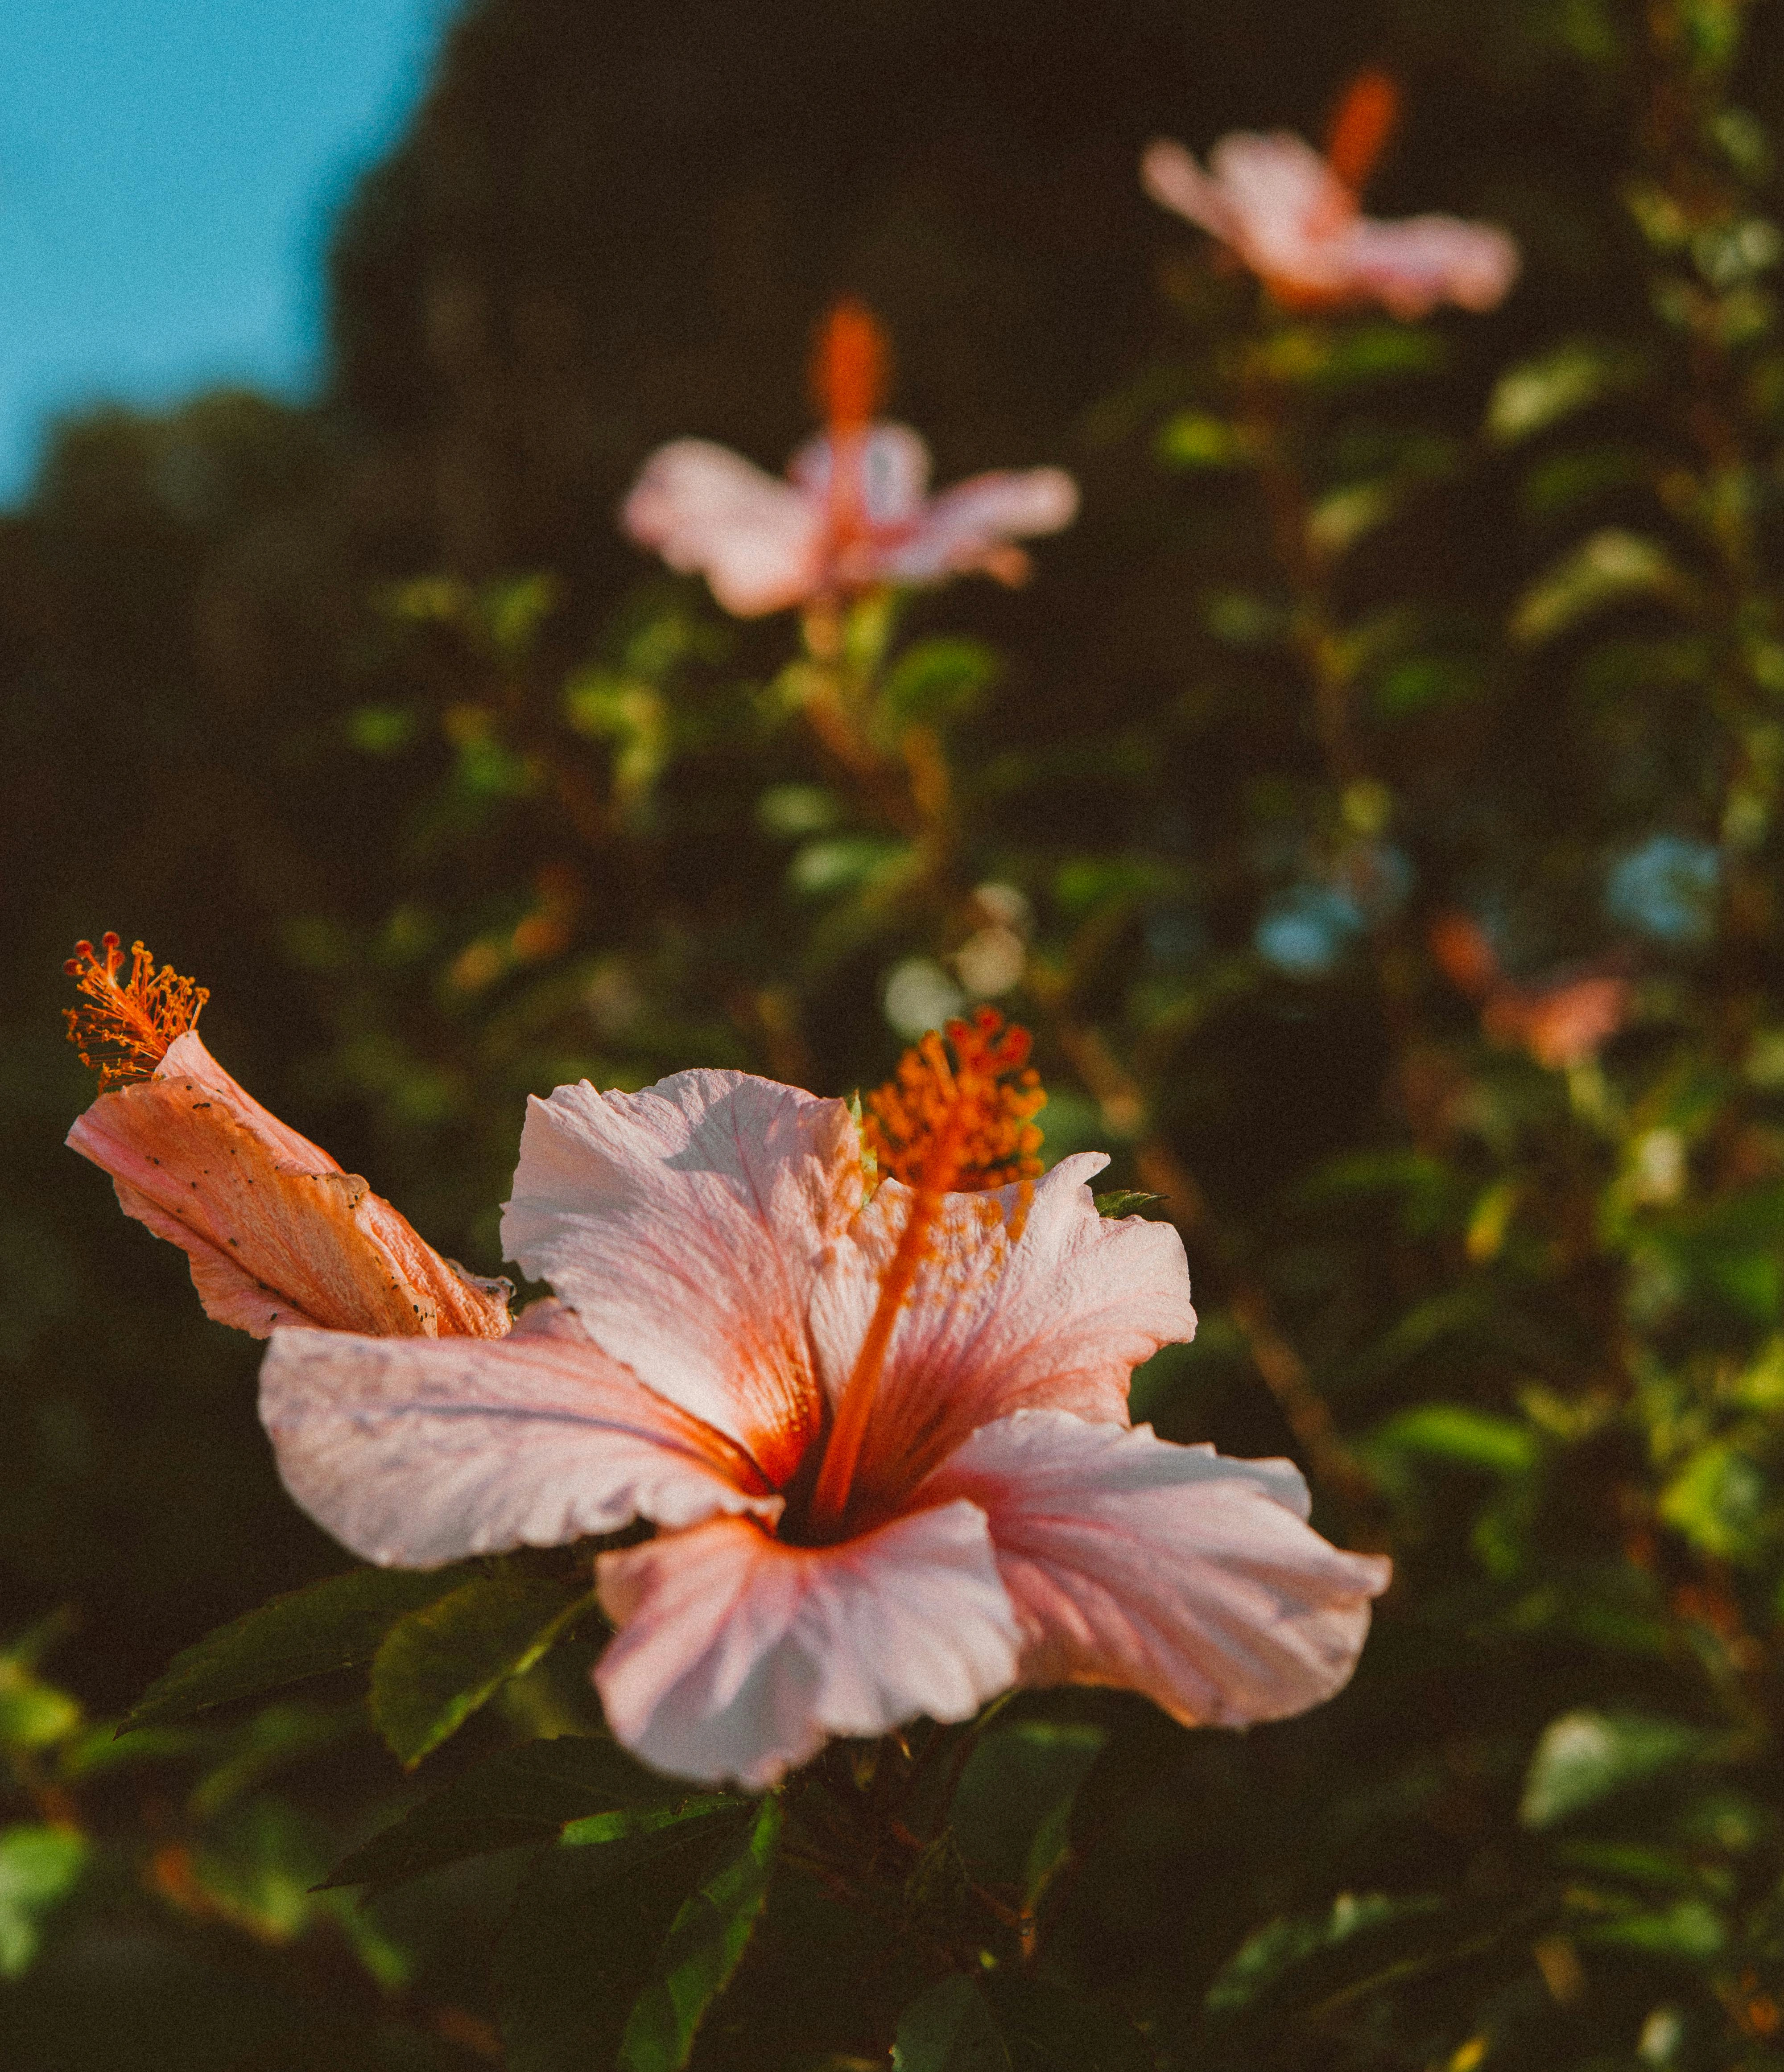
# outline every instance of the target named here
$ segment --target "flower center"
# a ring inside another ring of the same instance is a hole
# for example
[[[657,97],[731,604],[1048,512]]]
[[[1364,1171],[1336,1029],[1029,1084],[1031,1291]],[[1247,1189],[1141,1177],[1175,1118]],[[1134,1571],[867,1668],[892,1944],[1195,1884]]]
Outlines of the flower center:
[[[818,1536],[834,1536],[844,1518],[899,1315],[928,1256],[950,1194],[985,1190],[1016,1182],[1024,1190],[1011,1235],[1018,1238],[1032,1182],[1040,1171],[1040,1132],[1032,1120],[1046,1100],[1036,1073],[1028,1067],[1032,1038],[987,1005],[970,1022],[950,1021],[944,1038],[932,1031],[904,1054],[894,1079],[867,1098],[863,1143],[883,1171],[910,1189],[910,1202],[896,1244],[881,1276],[879,1294],[853,1370],[839,1400],[810,1502],[810,1523]]]
[[[79,1046],[82,1064],[99,1074],[101,1092],[126,1082],[150,1077],[175,1040],[195,1026],[209,991],[164,965],[157,971],[153,956],[139,939],[133,946],[128,979],[119,979],[123,955],[117,934],[108,931],[102,938],[101,953],[82,939],[64,968],[87,998],[87,1004],[64,1010],[69,1040]]]

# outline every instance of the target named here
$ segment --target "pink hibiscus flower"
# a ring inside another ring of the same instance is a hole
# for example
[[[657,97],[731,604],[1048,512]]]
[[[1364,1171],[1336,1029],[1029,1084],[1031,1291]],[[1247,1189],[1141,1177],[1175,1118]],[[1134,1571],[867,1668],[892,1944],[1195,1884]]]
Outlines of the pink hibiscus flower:
[[[832,311],[820,335],[814,380],[827,418],[827,430],[795,454],[783,481],[727,449],[704,439],[677,439],[649,458],[622,508],[622,524],[630,536],[680,572],[704,574],[719,604],[735,616],[748,617],[888,585],[933,585],[956,574],[981,570],[1010,584],[1025,579],[1028,560],[1014,540],[1057,532],[1075,516],[1078,495],[1071,476],[1053,467],[981,474],[933,498],[927,494],[930,455],[917,432],[874,417],[885,385],[888,353],[880,327],[863,306],[846,301]]]
[[[1308,1528],[1305,1486],[1288,1462],[1233,1461],[1127,1424],[1127,1390],[1134,1365],[1195,1328],[1181,1242],[1166,1224],[1099,1216],[1085,1182],[1106,1161],[1078,1155],[1037,1180],[1026,1038],[988,1013],[922,1046],[859,1128],[846,1104],[733,1071],[686,1071],[637,1095],[567,1086],[530,1106],[503,1235],[507,1252],[557,1290],[498,1345],[278,1330],[263,1366],[262,1412],[293,1497],[350,1548],[374,1562],[423,1567],[521,1545],[554,1545],[649,1520],[657,1536],[596,1559],[599,1597],[617,1630],[594,1672],[611,1727],[624,1744],[665,1772],[764,1788],[835,1736],[875,1737],[918,1716],[957,1722],[1015,1684],[1102,1683],[1143,1691],[1182,1721],[1238,1724],[1291,1715],[1330,1696],[1351,1673],[1387,1563],[1337,1551]]]
[[[431,1249],[389,1202],[255,1100],[211,1056],[193,1027],[208,994],[135,945],[127,979],[117,936],[107,934],[101,953],[83,941],[68,966],[88,1003],[68,1013],[70,1032],[105,1089],[69,1131],[68,1144],[110,1174],[124,1211],[186,1251],[200,1300],[211,1318],[264,1338],[282,1323],[389,1334],[502,1336],[509,1326],[507,1283],[473,1280]]]
[[[1431,945],[1439,964],[1458,989],[1481,1003],[1482,1030],[1491,1040],[1508,1048],[1521,1048],[1547,1070],[1565,1071],[1591,1061],[1627,1021],[1633,990],[1628,976],[1611,969],[1591,969],[1537,982],[1515,982],[1503,972],[1495,952],[1479,925],[1464,915],[1441,915],[1431,928]]]
[[[1360,212],[1360,191],[1394,124],[1399,98],[1391,80],[1370,72],[1354,81],[1341,104],[1325,157],[1292,133],[1235,133],[1213,146],[1205,173],[1181,144],[1162,139],[1149,146],[1142,160],[1142,182],[1152,199],[1212,233],[1289,309],[1319,309],[1376,302],[1402,319],[1419,319],[1446,301],[1479,313],[1496,307],[1517,278],[1520,257],[1512,237],[1496,226],[1432,214],[1390,223],[1366,217]]]

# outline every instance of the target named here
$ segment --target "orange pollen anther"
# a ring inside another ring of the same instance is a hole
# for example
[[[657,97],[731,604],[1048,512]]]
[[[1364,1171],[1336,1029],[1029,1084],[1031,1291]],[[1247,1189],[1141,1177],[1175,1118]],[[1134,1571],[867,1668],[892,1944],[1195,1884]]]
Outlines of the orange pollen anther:
[[[1378,161],[1397,121],[1401,98],[1392,77],[1377,69],[1358,73],[1349,84],[1333,116],[1327,150],[1328,161],[1337,178],[1353,192],[1359,192]]]
[[[883,327],[863,302],[846,298],[833,306],[818,328],[811,364],[811,380],[815,401],[833,436],[859,431],[874,420],[890,382],[890,344]]]
[[[1032,1120],[1047,1100],[1036,1071],[1028,1067],[1032,1038],[1020,1026],[1005,1027],[996,1009],[984,1005],[970,1022],[956,1020],[947,1025],[946,1038],[954,1053],[952,1067],[941,1035],[932,1030],[904,1054],[893,1079],[866,1097],[863,1143],[884,1171],[916,1189],[933,1184],[951,1191],[978,1191],[1039,1176],[1041,1133]]]
[[[912,1188],[911,1207],[882,1277],[879,1297],[829,1437],[812,1500],[811,1519],[821,1531],[834,1531],[843,1517],[897,1318],[925,1260],[948,1194],[1020,1183],[1024,1190],[1012,1231],[1018,1236],[1028,1190],[1040,1170],[1040,1133],[1032,1120],[1047,1099],[1035,1071],[1027,1065],[1032,1042],[1026,1029],[1005,1026],[997,1010],[983,1005],[970,1022],[950,1022],[946,1038],[932,1031],[904,1054],[895,1078],[867,1098],[862,1137],[884,1171]]]
[[[64,967],[89,1003],[64,1010],[69,1039],[79,1047],[82,1063],[99,1074],[101,1091],[151,1075],[175,1040],[195,1026],[209,991],[164,965],[157,970],[153,956],[140,940],[133,944],[129,977],[119,980],[123,956],[117,934],[107,931],[98,952],[84,939]]]

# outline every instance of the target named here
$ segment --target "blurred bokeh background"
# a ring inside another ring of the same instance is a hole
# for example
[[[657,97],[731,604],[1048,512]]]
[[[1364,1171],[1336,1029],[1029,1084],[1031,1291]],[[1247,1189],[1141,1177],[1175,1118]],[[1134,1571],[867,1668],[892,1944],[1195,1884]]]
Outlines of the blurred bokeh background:
[[[1381,0],[1261,10],[1182,0],[797,0],[194,6],[14,8],[0,32],[0,886],[7,985],[0,1006],[0,1629],[15,1683],[107,1719],[206,1628],[344,1562],[282,1495],[253,1413],[255,1345],[200,1315],[184,1269],[61,1144],[92,1089],[60,1027],[72,941],[115,927],[211,988],[204,1036],[237,1077],[476,1271],[490,1272],[525,1096],[575,1076],[632,1086],[690,1063],[738,1064],[835,1093],[876,1083],[931,1012],[986,992],[1037,1032],[1050,1153],[1097,1145],[1184,1227],[1205,1319],[1198,1346],[1142,1374],[1138,1407],[1171,1436],[1300,1458],[1333,1536],[1394,1550],[1402,1573],[1355,1688],[1322,1715],[1244,1738],[1190,1735],[1114,1700],[1071,1700],[1109,1739],[1048,1962],[1133,2016],[1168,2063],[1477,2066],[1772,2063],[1783,1948],[1770,1633],[1784,1519],[1775,1465],[1784,1172],[1773,797],[1784,754],[1770,130],[1780,113],[1778,9],[1756,0]],[[496,2049],[476,1963],[500,1892],[437,1891],[368,1956],[290,1866],[360,1831],[399,1774],[349,1727],[294,1733],[258,1769],[221,1743],[90,1780],[41,1722],[18,1741],[21,1791],[62,1790],[109,1855],[43,1919],[0,1881],[0,2006],[30,2068],[474,2064]],[[812,327],[840,294],[865,298],[895,341],[894,414],[923,429],[940,477],[1046,461],[1077,474],[1085,508],[1020,590],[965,584],[908,602],[892,652],[882,783],[852,788],[799,724],[792,619],[736,624],[621,538],[615,509],[653,446],[693,432],[777,467],[807,431]],[[1520,240],[1522,280],[1491,315],[1288,320],[1139,189],[1145,143],[1282,125],[1317,138],[1342,81],[1363,64],[1392,72],[1404,111],[1370,206],[1494,218]],[[1486,929],[1516,988],[1578,970],[1627,981],[1623,1028],[1564,1068],[1500,1041],[1424,946],[1432,923],[1463,911]],[[1600,1733],[1605,1830],[1556,1842],[1529,1766],[1565,1719]],[[871,2060],[875,2018],[824,2010],[701,2047],[759,2066]],[[170,1836],[216,1858],[208,1901],[165,1873]],[[950,773],[946,812],[912,806],[920,748]]]

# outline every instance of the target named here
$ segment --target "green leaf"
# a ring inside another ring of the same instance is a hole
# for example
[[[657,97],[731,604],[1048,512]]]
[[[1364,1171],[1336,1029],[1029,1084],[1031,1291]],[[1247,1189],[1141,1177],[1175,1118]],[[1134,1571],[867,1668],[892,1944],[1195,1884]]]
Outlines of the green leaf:
[[[1000,1969],[979,1983],[959,1974],[944,1980],[907,2006],[900,2019],[892,2055],[893,2072],[1151,2072],[1152,2060],[1134,2028],[1121,2016],[1061,1987]]]
[[[562,1581],[510,1567],[470,1578],[446,1595],[402,1618],[386,1634],[373,1662],[370,1698],[373,1717],[389,1747],[410,1768],[447,1738],[504,1683],[534,1663],[593,1601],[590,1593],[568,1593]]]
[[[1006,1968],[989,1974],[984,1986],[1015,2072],[1154,2072],[1154,2058],[1132,2025],[1124,2016],[1061,1986]]]
[[[1161,426],[1156,440],[1156,454],[1163,464],[1187,470],[1227,470],[1247,466],[1259,456],[1259,441],[1247,427],[1202,412],[1187,409],[1173,416]]]
[[[564,687],[562,702],[567,724],[583,737],[613,743],[612,774],[615,792],[622,803],[636,802],[647,795],[667,762],[670,748],[670,712],[662,693],[653,685],[599,669],[587,669],[573,676]]]
[[[1519,1808],[1519,1819],[1527,1827],[1544,1829],[1629,1786],[1645,1782],[1708,1750],[1716,1738],[1701,1729],[1665,1718],[1579,1710],[1558,1717],[1545,1731],[1531,1759]]]
[[[1410,323],[1365,322],[1342,326],[1292,326],[1282,327],[1259,348],[1258,357],[1262,369],[1276,380],[1337,388],[1436,369],[1443,361],[1444,342],[1435,332]]]
[[[1160,1194],[1142,1190],[1117,1189],[1094,1194],[1093,1199],[1098,1215],[1103,1218],[1119,1219],[1139,1214],[1147,1208],[1162,1204],[1166,1198]]]
[[[1242,2058],[1246,2064],[1299,2067],[1326,2054],[1314,2046],[1314,2032],[1328,2033],[1333,2015],[1427,1973],[1473,1960],[1512,1936],[1526,1935],[1540,1914],[1537,1905],[1510,1903],[1503,1895],[1476,1900],[1341,1893],[1325,1914],[1276,1920],[1250,1936],[1216,1978],[1205,2000],[1209,2029],[1226,2040],[1221,2059]]]
[[[1705,1446],[1693,1453],[1662,1490],[1657,1507],[1662,1520],[1711,1558],[1739,1563],[1752,1563],[1762,1554],[1772,1497],[1765,1472],[1745,1451],[1724,1441]]]
[[[1569,414],[1640,381],[1642,364],[1628,352],[1574,339],[1537,359],[1506,370],[1495,385],[1485,422],[1489,436],[1501,444],[1510,445],[1526,438]]]
[[[1000,2029],[980,1988],[968,1978],[957,1974],[941,1981],[904,2008],[899,2020],[892,2053],[893,2072],[1011,2072],[1011,2059]]]
[[[1385,719],[1399,719],[1480,696],[1486,684],[1486,670],[1481,660],[1473,655],[1431,653],[1405,656],[1383,669],[1373,693],[1376,709]]]
[[[1072,1808],[1079,1787],[1108,1739],[1104,1729],[1087,1724],[1026,1720],[999,1726],[982,1737],[964,1769],[950,1811],[950,1823],[964,1857],[979,1876],[1018,1889],[1024,1905],[1032,1903],[1068,1849]]]
[[[690,2054],[699,2022],[735,1973],[765,1903],[780,1837],[782,1810],[778,1797],[764,1799],[739,1850],[719,1864],[683,1904],[672,1923],[653,1977],[632,2008],[621,2044],[619,2062],[624,2072],[681,2072]]]
[[[1399,1898],[1378,1893],[1358,1895],[1340,1893],[1326,1914],[1277,1919],[1251,1934],[1217,1975],[1208,1992],[1206,2003],[1211,2015],[1228,2015],[1250,2008],[1293,1972],[1323,1953],[1335,1951],[1407,1919],[1428,1920],[1440,1910],[1441,1902],[1432,1897]]]
[[[1517,1420],[1454,1404],[1433,1403],[1410,1408],[1394,1416],[1369,1436],[1364,1445],[1367,1451],[1452,1463],[1497,1475],[1512,1477],[1527,1473],[1538,1458],[1538,1440],[1530,1427]]]
[[[637,1763],[612,1742],[587,1737],[564,1736],[503,1751],[473,1767],[361,1846],[331,1872],[325,1885],[366,1885],[376,1893],[464,1858],[517,1846],[553,1843],[568,1823],[595,1815],[642,1805],[671,1794],[673,1787]]]
[[[372,1660],[389,1630],[404,1616],[451,1592],[468,1572],[465,1564],[428,1572],[362,1568],[278,1597],[213,1632],[181,1653],[139,1701],[120,1727],[121,1733],[154,1722],[183,1720],[212,1708]]]
[[[356,709],[347,716],[347,730],[354,746],[368,755],[386,758],[400,754],[412,743],[419,729],[417,715],[408,709],[397,706],[369,705]]]
[[[1577,1931],[1581,1942],[1628,1949],[1646,1954],[1700,1962],[1717,1956],[1726,1945],[1728,1930],[1720,1914],[1700,1899],[1681,1899],[1668,1910],[1638,1911],[1608,1922],[1594,1923]]]
[[[686,1901],[731,1854],[757,1815],[752,1803],[715,1795],[657,1811],[605,1815],[575,1824],[542,1856],[523,1881],[495,1951],[494,1971],[499,2021],[509,2072],[604,2072],[616,2063],[635,2000],[656,1975],[668,1937]]]
[[[231,1736],[221,1758],[195,1786],[188,1802],[191,1811],[201,1820],[212,1818],[275,1773],[364,1734],[363,1702],[328,1708],[284,1700],[265,1706]]]
[[[756,808],[756,822],[766,833],[783,838],[797,839],[824,832],[834,827],[843,816],[843,806],[834,794],[818,786],[805,783],[789,783],[772,786],[759,796]]]
[[[906,866],[911,854],[910,845],[893,838],[874,835],[853,834],[824,837],[805,843],[793,856],[787,875],[793,890],[810,898],[825,898],[858,890],[888,878]]]
[[[87,1861],[89,1846],[84,1836],[72,1828],[45,1824],[14,1826],[0,1832],[0,1979],[18,1979],[29,1967],[39,1947],[43,1920],[71,1892]]]
[[[1000,674],[1002,665],[996,652],[979,641],[958,637],[940,637],[914,643],[894,664],[880,690],[877,717],[881,734],[892,742],[913,723],[943,726],[966,716],[979,706]]]
[[[1393,516],[1403,502],[1407,485],[1392,477],[1346,485],[1320,498],[1308,516],[1307,532],[1310,543],[1320,554],[1337,557]]]
[[[1527,646],[1539,645],[1561,634],[1585,618],[1615,604],[1643,598],[1684,603],[1690,595],[1686,581],[1663,548],[1656,542],[1617,527],[1600,529],[1553,565],[1527,589],[1512,615],[1509,629],[1514,640]]]
[[[79,1703],[67,1693],[41,1680],[16,1660],[0,1655],[0,1746],[29,1750],[47,1748],[73,1735],[81,1726],[82,1715]]]

